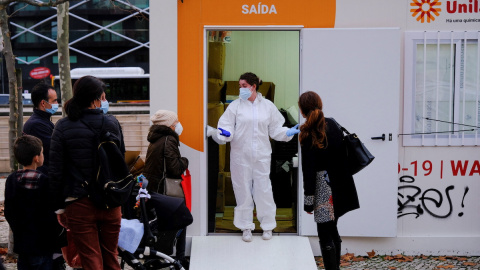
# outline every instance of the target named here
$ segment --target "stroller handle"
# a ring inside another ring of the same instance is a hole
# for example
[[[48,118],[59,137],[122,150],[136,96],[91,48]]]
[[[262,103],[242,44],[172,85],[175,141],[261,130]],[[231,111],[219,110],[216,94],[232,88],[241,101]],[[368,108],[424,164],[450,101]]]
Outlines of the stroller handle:
[[[155,241],[155,238],[150,228],[147,212],[145,198],[140,198],[140,207],[142,214],[142,222],[144,225],[144,232],[146,239],[146,244],[149,245],[154,245]]]

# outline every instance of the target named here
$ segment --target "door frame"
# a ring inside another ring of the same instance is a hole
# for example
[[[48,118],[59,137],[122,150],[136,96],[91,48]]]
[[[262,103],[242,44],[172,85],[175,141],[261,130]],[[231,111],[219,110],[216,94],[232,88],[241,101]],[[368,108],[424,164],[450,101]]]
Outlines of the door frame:
[[[258,26],[225,25],[204,25],[203,30],[203,95],[204,129],[206,135],[208,119],[208,60],[207,56],[208,52],[208,37],[207,32],[210,31],[286,31],[296,31],[301,32],[301,29],[305,29],[303,25],[286,25]],[[201,198],[201,209],[206,210],[201,212],[207,217],[205,220],[205,224],[202,224],[202,228],[204,228],[203,235],[233,235],[230,233],[212,233],[208,232],[208,138],[205,134],[204,139],[204,149],[206,150],[201,153],[201,158],[205,163],[203,167],[206,168],[203,175],[204,179],[203,188],[206,192],[202,193],[203,198]],[[296,220],[297,232],[293,235],[300,235],[299,211],[300,209],[298,201],[300,197],[297,196],[297,203]],[[300,185],[298,180],[297,181],[297,195],[300,193]],[[301,53],[301,46],[299,42],[299,53]],[[299,86],[299,91],[298,95],[300,95],[300,84]],[[297,170],[297,174],[299,174],[301,170]],[[284,235],[291,235],[293,234],[287,233]],[[301,70],[299,70],[299,77],[301,73]],[[300,83],[300,77],[298,82]],[[301,179],[298,176],[297,179]],[[300,61],[299,66],[300,68]]]

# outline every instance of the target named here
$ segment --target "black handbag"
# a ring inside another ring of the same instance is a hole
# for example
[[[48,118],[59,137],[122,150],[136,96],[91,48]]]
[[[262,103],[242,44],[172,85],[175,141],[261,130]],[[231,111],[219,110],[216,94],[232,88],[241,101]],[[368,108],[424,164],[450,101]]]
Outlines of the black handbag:
[[[168,135],[165,140],[164,153],[164,169],[162,178],[164,195],[170,196],[173,197],[183,198],[185,197],[181,182],[182,182],[182,178],[176,179],[178,178],[170,178],[166,176],[166,159],[165,152],[166,144],[168,139]]]
[[[345,128],[338,123],[335,119],[331,118],[344,133],[343,141],[344,141],[346,149],[347,162],[349,171],[352,176],[357,173],[370,164],[375,158],[360,140],[356,134],[348,132]]]

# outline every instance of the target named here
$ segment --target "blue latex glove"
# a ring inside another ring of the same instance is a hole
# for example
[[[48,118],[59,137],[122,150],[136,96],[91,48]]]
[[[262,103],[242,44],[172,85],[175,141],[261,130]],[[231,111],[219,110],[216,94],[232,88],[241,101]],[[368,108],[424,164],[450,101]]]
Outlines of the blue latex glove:
[[[231,133],[230,135],[230,132],[221,128],[219,128],[217,129],[221,131],[220,135],[227,137],[230,137]]]
[[[288,130],[287,129],[286,135],[288,136],[292,136],[301,132],[300,131],[299,128],[298,130],[299,124],[298,124],[296,125]]]

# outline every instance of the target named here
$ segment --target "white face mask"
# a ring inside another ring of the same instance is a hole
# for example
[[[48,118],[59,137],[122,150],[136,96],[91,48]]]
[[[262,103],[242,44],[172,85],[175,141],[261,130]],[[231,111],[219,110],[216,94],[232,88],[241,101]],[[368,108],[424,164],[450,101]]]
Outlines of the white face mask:
[[[178,122],[175,127],[175,132],[180,136],[183,131],[183,127],[180,122]]]
[[[246,100],[252,95],[252,90],[251,92],[250,88],[240,88],[240,92],[239,95],[241,99]]]

